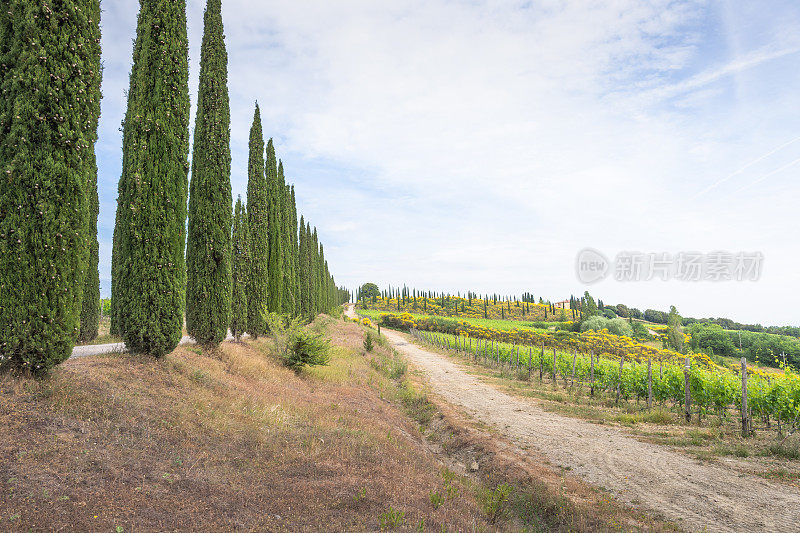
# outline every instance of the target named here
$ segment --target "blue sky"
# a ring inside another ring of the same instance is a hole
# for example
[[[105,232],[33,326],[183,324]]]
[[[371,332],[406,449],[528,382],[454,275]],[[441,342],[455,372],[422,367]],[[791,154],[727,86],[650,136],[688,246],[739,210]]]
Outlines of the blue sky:
[[[800,5],[790,1],[467,1],[345,2],[223,0],[232,111],[233,197],[246,191],[247,140],[255,100],[261,104],[265,135],[273,137],[290,181],[295,183],[300,211],[318,228],[336,281],[351,287],[367,281],[441,291],[522,292],[559,300],[586,290],[573,273],[576,253],[587,246],[613,256],[618,252],[761,251],[765,258],[762,280],[748,283],[602,282],[589,289],[607,302],[665,309],[672,303],[686,316],[720,316],[767,324],[800,324],[797,308],[790,297],[797,289],[797,201],[800,191]],[[109,290],[111,242],[121,159],[121,133],[138,2],[124,0],[103,3],[104,97],[98,145],[101,265],[104,295]],[[204,2],[188,1],[192,97],[195,102]]]

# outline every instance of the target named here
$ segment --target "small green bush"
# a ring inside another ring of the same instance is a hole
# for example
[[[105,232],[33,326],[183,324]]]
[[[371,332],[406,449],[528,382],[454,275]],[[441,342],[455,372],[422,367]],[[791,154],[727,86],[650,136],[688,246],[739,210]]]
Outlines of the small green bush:
[[[380,530],[384,531],[401,527],[405,522],[405,512],[397,510],[390,506],[386,512],[380,514],[378,518],[379,522]]]
[[[445,499],[444,495],[437,491],[429,491],[429,499],[434,509],[438,509],[444,503]]]
[[[324,338],[322,334],[314,334],[305,329],[300,318],[290,318],[271,312],[265,312],[263,316],[271,334],[274,338],[276,350],[284,365],[299,373],[305,366],[324,366],[330,363],[330,345]]]
[[[507,483],[501,483],[493,489],[480,489],[478,492],[478,499],[482,510],[486,516],[490,523],[494,524],[505,513],[509,498],[513,491],[513,487]]]
[[[600,316],[593,316],[586,320],[581,324],[580,331],[583,332],[590,330],[598,331],[607,330],[610,334],[625,336],[633,336],[633,330],[630,324],[625,320],[620,318],[610,319]]]
[[[366,352],[370,352],[373,350],[374,346],[374,340],[373,336],[371,332],[367,331],[363,342],[363,345]]]

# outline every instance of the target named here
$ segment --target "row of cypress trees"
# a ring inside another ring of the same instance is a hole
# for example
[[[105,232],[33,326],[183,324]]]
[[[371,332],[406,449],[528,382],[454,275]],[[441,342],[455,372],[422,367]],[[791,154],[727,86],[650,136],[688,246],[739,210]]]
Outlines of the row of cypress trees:
[[[99,281],[97,273],[97,170],[94,151],[101,100],[100,0],[61,0],[55,3],[7,0],[0,10],[0,369],[17,368],[39,374],[69,357],[76,338],[96,336],[99,307]]]
[[[227,63],[220,0],[209,0],[205,14],[191,187],[188,180],[189,120],[188,47],[185,0],[140,0],[126,115],[123,124],[123,153],[113,245],[111,331],[121,336],[130,350],[160,356],[177,347],[185,319],[188,332],[204,345],[218,344],[230,328],[237,334],[248,330],[255,336],[265,332],[262,309],[310,317],[339,303],[317,236],[306,223],[298,227],[294,188],[285,183],[282,163],[277,162],[271,139],[265,157],[258,109],[252,134],[247,210],[239,199],[232,214],[229,96],[227,86]],[[60,0],[54,5],[26,0],[8,0],[0,11],[0,232],[0,367],[43,372],[69,357],[76,339],[88,340],[97,335],[99,309],[97,168],[94,151],[101,99],[100,0]]]
[[[231,330],[237,336],[246,331],[255,338],[267,332],[263,311],[310,318],[343,302],[342,297],[329,270],[322,245],[318,239],[316,227],[312,230],[301,215],[298,223],[294,185],[286,185],[283,164],[276,156],[273,140],[269,138],[264,149],[263,131],[259,105],[257,103],[250,132],[247,205],[246,209],[239,198],[236,209],[238,214],[234,221],[233,240],[236,244],[233,256],[235,277],[233,290],[238,316],[232,321]]]
[[[160,356],[173,350],[180,340],[184,304],[187,333],[202,345],[212,347],[225,340],[229,327],[237,337],[245,331],[256,337],[266,332],[263,310],[310,317],[339,303],[334,296],[335,285],[314,232],[314,248],[301,255],[299,243],[304,232],[298,229],[294,188],[286,184],[282,162],[277,160],[272,139],[264,146],[260,111],[257,106],[251,131],[246,210],[240,199],[232,213],[229,92],[227,86],[227,60],[220,0],[208,0],[205,15],[191,174],[186,212],[188,137],[188,73],[185,1],[142,0],[123,138],[123,171],[120,184],[112,270],[112,329],[121,335],[131,350]],[[304,268],[314,280],[305,306],[301,306],[300,284]],[[183,253],[183,226],[188,215],[185,263]]]

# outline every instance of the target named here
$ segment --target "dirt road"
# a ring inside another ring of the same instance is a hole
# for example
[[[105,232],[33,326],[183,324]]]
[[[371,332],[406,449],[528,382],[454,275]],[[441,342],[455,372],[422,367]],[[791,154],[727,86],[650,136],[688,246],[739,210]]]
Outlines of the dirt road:
[[[388,330],[382,330],[392,345],[425,373],[433,391],[447,401],[459,407],[476,419],[495,428],[524,448],[534,447],[556,465],[568,467],[587,482],[611,491],[618,499],[670,520],[690,531],[800,531],[800,493],[796,489],[737,472],[720,464],[701,463],[662,446],[640,442],[615,429],[543,411],[524,399],[511,396],[483,383],[446,358],[411,344],[407,335]],[[351,306],[347,314],[354,314]]]
[[[74,346],[71,356],[73,358],[92,356],[114,353],[123,353],[127,352],[127,346],[123,343],[111,343],[109,344]],[[194,344],[195,340],[189,336],[182,336],[179,345]],[[229,332],[226,338],[226,342],[234,341],[234,337]],[[246,338],[250,335],[244,334],[243,337]]]

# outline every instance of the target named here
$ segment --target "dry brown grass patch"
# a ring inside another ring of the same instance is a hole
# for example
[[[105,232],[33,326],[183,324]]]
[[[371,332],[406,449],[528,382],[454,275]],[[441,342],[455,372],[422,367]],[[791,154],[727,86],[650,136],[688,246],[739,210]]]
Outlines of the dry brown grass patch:
[[[425,520],[429,531],[444,524],[451,529],[466,530],[482,520],[474,501],[465,497],[434,510],[427,495],[441,485],[438,461],[421,446],[415,424],[395,405],[380,398],[380,391],[389,386],[360,353],[338,348],[330,368],[310,370],[299,377],[273,360],[268,339],[244,344],[229,343],[209,354],[184,346],[162,360],[133,356],[110,356],[71,360],[43,381],[0,376],[0,525],[0,529],[52,529],[148,531],[163,530],[374,530],[389,506],[403,511],[407,527]],[[332,334],[355,338],[356,332],[332,328]]]

